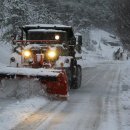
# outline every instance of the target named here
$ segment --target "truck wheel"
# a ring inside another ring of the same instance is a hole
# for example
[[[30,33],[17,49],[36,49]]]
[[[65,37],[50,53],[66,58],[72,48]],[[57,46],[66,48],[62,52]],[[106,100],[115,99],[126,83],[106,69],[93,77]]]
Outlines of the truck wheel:
[[[68,84],[70,90],[71,89],[72,83],[72,71],[71,73],[70,68],[66,68],[66,70],[65,68],[68,80]]]
[[[72,79],[72,87],[73,89],[77,89],[80,88],[81,84],[82,77],[82,73],[81,66],[78,65],[76,68],[76,77]]]

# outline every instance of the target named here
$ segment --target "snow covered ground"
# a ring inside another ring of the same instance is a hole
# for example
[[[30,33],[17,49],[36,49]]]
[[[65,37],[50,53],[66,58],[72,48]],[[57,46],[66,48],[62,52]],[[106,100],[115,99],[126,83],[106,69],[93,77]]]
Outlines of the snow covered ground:
[[[121,70],[121,77],[120,92],[120,102],[121,108],[122,124],[122,130],[129,130],[130,128],[130,60],[128,61],[123,63]]]
[[[81,62],[82,62],[82,64],[83,68],[88,67],[94,67],[105,63],[105,64],[109,63],[118,64],[119,62],[120,72],[120,87],[119,100],[121,119],[121,126],[122,130],[129,130],[130,128],[130,100],[129,102],[130,96],[130,82],[129,77],[130,73],[130,69],[129,67],[130,63],[129,59],[127,62],[126,60],[122,61],[113,61],[113,57],[112,56],[114,51],[118,49],[118,48],[122,46],[114,46],[114,47],[108,44],[106,44],[107,41],[114,42],[119,42],[119,38],[112,38],[111,34],[101,30],[95,29],[96,30],[92,30],[90,34],[91,38],[91,42],[95,44],[93,45],[96,51],[89,51],[84,48],[83,47],[83,52],[82,56],[83,58]],[[13,97],[13,98],[6,96],[3,99],[1,96],[0,103],[0,130],[9,130],[13,128],[18,124],[23,121],[29,116],[41,108],[45,109],[43,108],[48,104],[53,102],[49,100],[45,97],[42,97],[34,95],[33,96],[27,99],[26,97],[18,99]],[[3,43],[0,47],[0,55],[3,57],[0,57],[0,68],[9,63],[9,59],[10,49],[9,45],[5,45]],[[108,129],[114,130],[113,123],[110,116],[110,125],[113,125]],[[61,107],[65,107],[66,106],[66,102],[65,101]],[[104,130],[104,126],[105,124],[102,125],[100,130]],[[57,113],[63,108],[57,108],[59,109],[55,112]],[[25,85],[29,85],[27,84],[23,84],[21,81],[21,84]],[[8,88],[5,89],[8,91]],[[25,91],[21,93],[23,94]],[[57,103],[55,104],[53,105],[57,105]],[[76,110],[79,109],[78,107]],[[25,88],[28,89],[28,88],[29,87]],[[76,111],[79,112],[79,111],[80,110]],[[71,119],[74,120],[74,118]],[[94,78],[93,76],[92,79]],[[67,127],[70,128],[72,127]]]
[[[9,130],[11,129],[16,125],[22,121],[23,121],[29,116],[45,105],[50,101],[41,97],[35,97],[25,100],[21,100],[23,101],[15,100],[17,101],[5,107],[4,110],[1,111],[0,118],[0,130]]]

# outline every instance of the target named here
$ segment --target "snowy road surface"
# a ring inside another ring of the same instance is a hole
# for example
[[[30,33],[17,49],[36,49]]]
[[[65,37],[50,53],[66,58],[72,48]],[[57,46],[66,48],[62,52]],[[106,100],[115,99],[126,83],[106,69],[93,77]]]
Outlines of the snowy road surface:
[[[43,107],[42,107],[36,112],[30,116],[25,120],[19,124],[14,128],[11,130],[121,130],[121,122],[120,107],[118,95],[119,95],[120,81],[120,67],[118,64],[114,64],[110,63],[112,64],[103,64],[96,67],[90,68],[85,68],[83,71],[83,77],[82,86],[80,89],[76,90],[71,90],[70,92],[70,96],[68,101],[53,101],[49,102]]]

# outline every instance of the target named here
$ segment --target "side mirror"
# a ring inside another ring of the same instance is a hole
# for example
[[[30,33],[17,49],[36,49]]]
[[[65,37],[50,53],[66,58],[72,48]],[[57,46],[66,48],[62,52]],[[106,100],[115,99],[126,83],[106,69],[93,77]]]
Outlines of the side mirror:
[[[77,35],[76,40],[76,49],[80,54],[82,51],[81,47],[82,45],[82,36],[81,35]]]
[[[71,45],[75,46],[76,44],[76,38],[74,37],[73,36],[70,40],[70,45]]]
[[[81,46],[82,46],[82,37],[83,36],[79,35],[77,41],[78,39],[78,45]]]

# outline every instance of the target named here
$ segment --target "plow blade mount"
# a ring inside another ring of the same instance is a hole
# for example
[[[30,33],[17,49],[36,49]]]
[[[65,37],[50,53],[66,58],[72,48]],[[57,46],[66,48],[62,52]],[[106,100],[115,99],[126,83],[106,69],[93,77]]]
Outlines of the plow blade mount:
[[[1,68],[0,69],[0,80],[5,79],[18,79],[16,78],[20,79],[27,78],[31,79],[35,78],[33,79],[38,79],[40,82],[46,86],[46,89],[45,90],[47,93],[48,94],[60,96],[67,97],[68,93],[68,82],[67,78],[66,73],[64,70],[48,69],[41,68],[37,69],[31,68],[23,68],[7,67],[3,67]]]
[[[67,96],[68,88],[67,77],[65,72],[63,71],[61,72],[60,73],[58,76],[56,81],[48,82],[50,81],[44,81],[43,79],[43,84],[44,82],[47,86],[47,89],[46,90],[48,94],[52,94],[53,95],[54,94]]]

